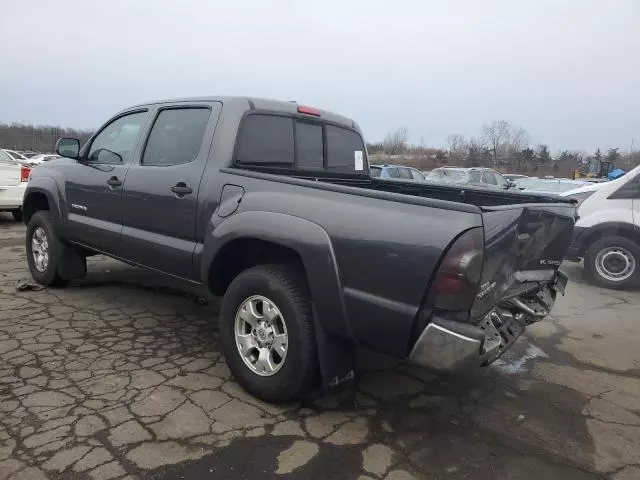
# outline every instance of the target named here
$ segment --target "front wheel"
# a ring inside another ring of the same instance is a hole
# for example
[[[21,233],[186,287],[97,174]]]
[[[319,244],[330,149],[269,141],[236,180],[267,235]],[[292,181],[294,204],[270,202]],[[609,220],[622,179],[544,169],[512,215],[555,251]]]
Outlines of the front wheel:
[[[304,276],[294,267],[279,265],[265,265],[251,268],[239,274],[228,287],[222,302],[219,324],[222,347],[230,369],[241,386],[257,398],[272,403],[283,403],[304,397],[316,381],[317,356],[311,304]]]
[[[585,275],[590,282],[606,288],[619,289],[624,289],[638,284],[640,279],[640,246],[635,242],[625,237],[613,236],[602,238],[594,242],[587,250],[584,256]]]
[[[70,267],[76,267],[80,264],[80,274],[86,272],[86,263],[79,258],[75,251],[61,242],[55,232],[48,211],[37,211],[31,218],[27,227],[26,242],[27,260],[30,272],[35,281],[46,286],[64,286],[70,278],[74,278],[82,275],[69,275]]]

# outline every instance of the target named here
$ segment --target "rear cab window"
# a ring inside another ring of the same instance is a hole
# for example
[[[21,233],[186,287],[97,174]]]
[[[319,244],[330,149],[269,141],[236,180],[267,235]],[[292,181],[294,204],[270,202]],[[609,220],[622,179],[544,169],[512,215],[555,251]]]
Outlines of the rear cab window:
[[[239,166],[250,167],[273,168],[293,173],[322,173],[338,175],[360,175],[369,177],[366,168],[366,153],[361,135],[354,130],[320,120],[301,118],[299,116],[264,113],[250,113],[242,122],[236,145],[235,161]]]
[[[236,157],[237,162],[246,165],[253,165],[294,167],[294,148],[293,119],[289,117],[259,114],[261,115],[249,115],[245,120],[239,134]]]

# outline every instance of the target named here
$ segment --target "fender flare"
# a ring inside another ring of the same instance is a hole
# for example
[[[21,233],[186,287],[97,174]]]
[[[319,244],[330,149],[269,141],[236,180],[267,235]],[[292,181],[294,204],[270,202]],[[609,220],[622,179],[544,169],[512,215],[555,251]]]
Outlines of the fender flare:
[[[216,256],[227,243],[240,238],[251,238],[271,242],[295,250],[302,260],[318,320],[322,326],[328,333],[353,340],[353,334],[347,317],[343,299],[342,285],[332,244],[327,232],[317,224],[302,218],[273,212],[248,211],[235,214],[225,219],[214,217],[212,230],[208,235],[203,248],[201,277],[208,288],[208,272]]]
[[[299,217],[272,212],[246,211],[224,219],[216,216],[212,217],[212,228],[203,247],[201,276],[208,290],[209,270],[217,255],[224,246],[236,239],[249,238],[271,242],[295,250],[302,260],[311,294],[319,364],[324,388],[345,388],[352,384],[355,378],[354,345],[356,341],[346,311],[343,298],[343,290],[337,263],[330,238],[321,226]]]
[[[56,181],[50,177],[43,177],[40,176],[30,179],[27,187],[23,201],[23,207],[28,202],[30,197],[35,194],[42,194],[46,196],[49,206],[49,211],[53,221],[56,232],[59,238],[62,238],[61,233],[63,233],[61,227],[63,221],[63,217],[62,213],[63,209],[62,200]]]

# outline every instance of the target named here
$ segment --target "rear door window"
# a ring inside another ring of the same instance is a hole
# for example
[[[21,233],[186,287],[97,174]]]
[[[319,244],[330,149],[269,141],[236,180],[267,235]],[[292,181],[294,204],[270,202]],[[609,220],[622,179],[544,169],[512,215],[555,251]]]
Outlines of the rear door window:
[[[321,125],[300,122],[296,122],[296,153],[297,167],[301,169],[308,169],[321,170],[324,166],[324,157],[323,134]]]
[[[294,166],[294,146],[293,119],[289,117],[261,114],[248,116],[245,120],[239,136],[236,158],[239,163],[257,165],[290,167]]]
[[[411,173],[414,180],[419,180],[417,181],[425,180],[425,178],[423,174],[417,170],[411,170]]]
[[[486,171],[483,174],[483,182],[489,184],[493,185],[497,185],[497,183],[495,177],[492,172]]]
[[[334,173],[361,173],[364,168],[364,147],[362,139],[359,134],[353,131],[331,125],[326,125],[327,149],[327,160],[326,171]]]
[[[411,169],[401,167],[397,169],[398,171],[398,178],[410,180],[413,179]]]
[[[201,148],[205,131],[210,115],[210,110],[206,108],[189,108],[185,109],[167,109],[160,112],[154,124],[148,139],[142,161],[142,165],[153,166],[168,166],[189,163],[197,157]]]
[[[496,184],[499,186],[504,187],[508,184],[507,183],[505,179],[500,173],[494,172],[493,173],[495,180],[496,178]]]

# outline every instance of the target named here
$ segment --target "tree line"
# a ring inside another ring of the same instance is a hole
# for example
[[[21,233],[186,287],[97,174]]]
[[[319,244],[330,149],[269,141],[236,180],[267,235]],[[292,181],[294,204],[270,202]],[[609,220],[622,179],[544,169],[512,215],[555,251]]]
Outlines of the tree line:
[[[504,120],[498,120],[482,125],[479,136],[467,138],[459,133],[447,136],[447,149],[410,145],[407,127],[402,127],[386,135],[382,142],[367,144],[369,153],[396,156],[394,163],[406,163],[423,169],[446,165],[469,167],[489,166],[512,172],[534,172],[540,170],[561,171],[566,174],[573,170],[578,170],[584,174],[588,173],[599,174],[605,166],[610,169],[617,167],[628,169],[640,164],[640,152],[632,151],[622,154],[619,148],[610,148],[604,153],[599,148],[591,154],[578,150],[564,150],[552,154],[547,144],[531,145],[528,133],[523,127],[515,126]]]
[[[32,151],[46,153],[53,152],[55,148],[55,144],[58,138],[63,137],[71,137],[80,139],[81,144],[87,141],[95,131],[88,129],[83,129],[65,128],[54,126],[38,126],[15,123],[11,124],[0,123],[0,148],[23,151]]]
[[[524,128],[515,126],[504,120],[497,120],[482,126],[479,135],[468,138],[457,133],[447,136],[447,148],[434,148],[409,144],[409,132],[406,127],[402,127],[386,135],[382,142],[367,144],[369,153],[403,157],[394,159],[394,163],[403,163],[426,169],[444,165],[452,165],[469,167],[484,166],[499,167],[504,170],[515,172],[555,171],[565,173],[576,170],[586,173],[599,173],[601,165],[607,164],[627,170],[640,164],[640,151],[630,151],[621,153],[619,148],[610,148],[604,152],[599,149],[590,154],[584,151],[574,150],[564,150],[552,154],[547,144],[530,145],[529,136]],[[53,152],[57,139],[64,136],[78,138],[83,144],[90,138],[95,130],[42,125],[35,126],[16,123],[10,124],[0,123],[0,148],[15,150],[43,152]]]

